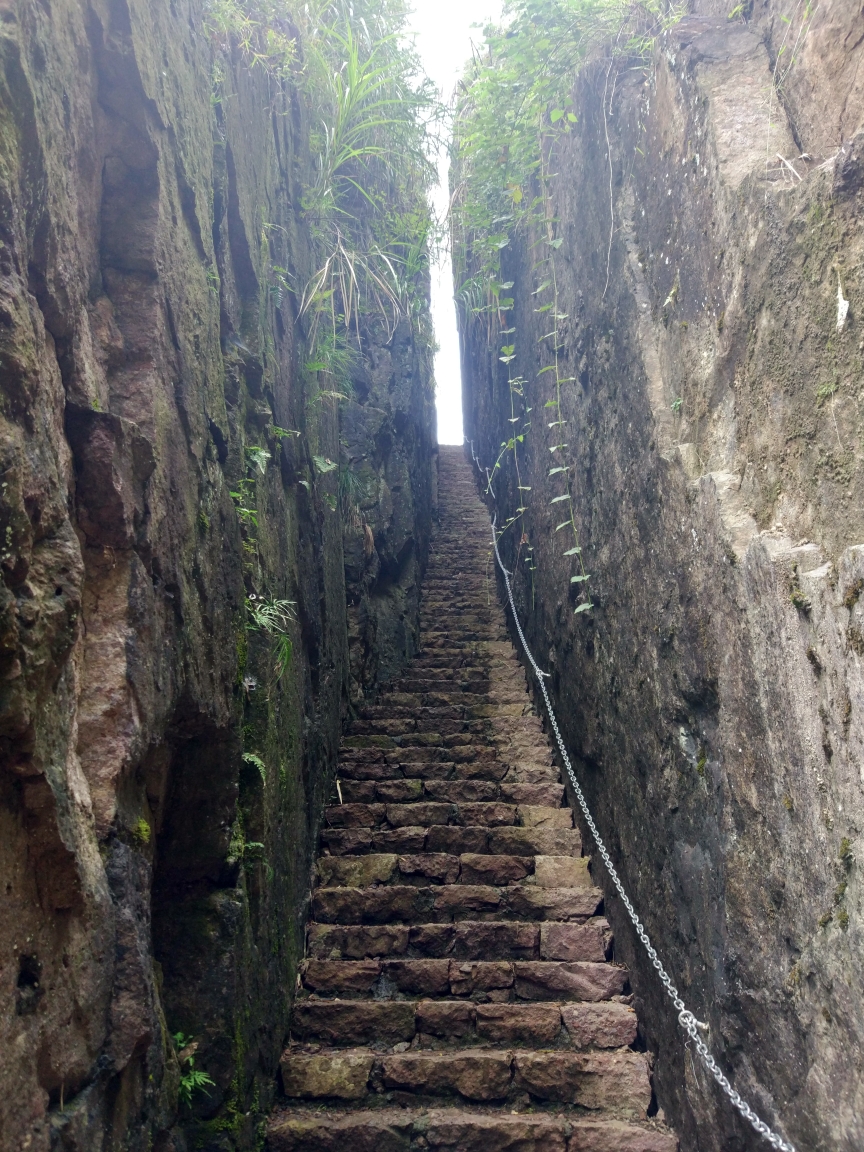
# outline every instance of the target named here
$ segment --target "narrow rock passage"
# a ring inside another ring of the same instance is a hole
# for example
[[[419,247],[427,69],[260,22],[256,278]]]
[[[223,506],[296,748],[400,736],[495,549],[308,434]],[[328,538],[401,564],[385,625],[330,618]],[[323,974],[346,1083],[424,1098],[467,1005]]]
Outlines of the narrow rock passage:
[[[546,738],[529,702],[524,673],[507,634],[489,559],[489,524],[461,448],[440,448],[440,519],[424,589],[421,652],[401,679],[356,721],[343,746],[339,769],[342,803],[328,809],[291,1040],[280,1065],[286,1102],[271,1118],[268,1137],[273,1152],[405,1152],[422,1149],[487,1152],[675,1152],[677,1141],[661,1124],[647,1118],[652,1093],[647,1056],[634,1049],[638,1022],[629,1001],[627,970],[610,959],[612,938]]]

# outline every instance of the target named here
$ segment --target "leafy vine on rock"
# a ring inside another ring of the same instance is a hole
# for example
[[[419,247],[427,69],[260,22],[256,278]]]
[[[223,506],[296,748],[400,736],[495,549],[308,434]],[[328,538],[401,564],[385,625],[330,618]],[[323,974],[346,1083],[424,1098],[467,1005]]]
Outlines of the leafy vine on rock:
[[[502,24],[486,28],[484,49],[472,62],[463,81],[457,116],[453,159],[451,232],[458,261],[454,269],[457,298],[463,313],[487,316],[486,337],[491,354],[507,368],[510,397],[510,432],[501,443],[491,478],[511,454],[519,503],[500,531],[522,526],[516,556],[525,545],[529,573],[534,571],[533,553],[524,521],[532,490],[523,483],[518,454],[532,425],[526,398],[527,376],[516,373],[518,333],[508,317],[514,306],[513,285],[502,276],[502,255],[518,232],[525,235],[529,249],[542,253],[533,265],[535,313],[549,317],[548,330],[539,338],[539,349],[523,352],[521,359],[528,372],[539,364],[536,380],[553,373],[554,394],[543,403],[552,440],[547,478],[554,483],[545,503],[554,510],[559,504],[568,515],[553,527],[571,537],[563,555],[575,557],[578,569],[570,578],[581,592],[576,614],[593,608],[575,517],[571,467],[567,462],[566,420],[562,408],[563,389],[575,379],[562,374],[561,352],[565,345],[560,325],[568,317],[560,311],[557,261],[563,241],[551,201],[556,146],[578,121],[571,97],[577,72],[591,59],[609,59],[609,70],[618,58],[643,58],[657,33],[679,15],[676,9],[657,0],[637,5],[626,0],[513,0],[505,6]]]

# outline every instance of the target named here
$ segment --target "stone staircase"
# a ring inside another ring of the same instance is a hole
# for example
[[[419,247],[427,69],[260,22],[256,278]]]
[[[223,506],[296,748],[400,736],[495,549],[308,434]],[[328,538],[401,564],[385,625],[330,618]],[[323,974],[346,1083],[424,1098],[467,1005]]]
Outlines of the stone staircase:
[[[280,1062],[285,1101],[268,1122],[268,1147],[274,1152],[565,1152],[675,1152],[677,1141],[660,1122],[648,1118],[652,1098],[649,1060],[633,1047],[638,1035],[625,968],[611,960],[612,938],[542,727],[529,702],[524,673],[506,633],[489,552],[489,523],[461,449],[440,448],[440,520],[423,596],[422,653],[376,705],[367,707],[345,739],[339,765],[340,802],[327,810],[308,936],[289,1045]]]

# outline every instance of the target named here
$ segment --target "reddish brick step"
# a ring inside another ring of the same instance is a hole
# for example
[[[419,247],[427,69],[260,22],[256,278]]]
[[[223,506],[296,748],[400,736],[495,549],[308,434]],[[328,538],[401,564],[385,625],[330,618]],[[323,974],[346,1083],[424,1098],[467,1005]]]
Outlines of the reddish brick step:
[[[305,962],[304,986],[321,994],[368,993],[383,970],[369,967],[382,964],[388,982],[404,995],[485,997],[501,1002],[515,1000],[539,1001],[551,1000],[599,1002],[622,996],[627,985],[627,971],[623,967],[607,963],[573,962],[407,958],[380,959],[380,950],[374,957],[339,960],[312,958]]]
[[[324,829],[321,834],[322,842],[332,855],[358,855],[370,852],[407,854],[442,853],[453,855],[475,854],[531,856],[580,856],[581,840],[578,830],[536,827],[503,827],[434,825],[427,828],[422,826],[407,826],[392,830],[376,830],[367,827]]]
[[[372,885],[401,884],[407,881],[417,884],[433,883],[502,886],[520,882],[533,875],[535,883],[546,888],[583,888],[591,886],[587,859],[578,857],[494,855],[474,854],[419,853],[408,855],[370,853],[366,855],[320,857],[317,864],[317,875],[324,888],[346,887],[360,888]]]
[[[450,958],[465,960],[531,960],[602,963],[608,952],[610,935],[607,922],[601,917],[591,917],[585,921],[565,924],[552,921],[542,924],[517,920],[457,920],[452,922],[352,924],[313,923],[308,926],[307,955],[315,959],[359,959],[385,957]],[[554,972],[537,973],[539,981],[556,978]],[[619,993],[617,975],[609,986],[617,989],[609,995]],[[607,972],[617,974],[618,969],[610,967]]]
[[[505,887],[474,884],[446,884],[434,886],[386,885],[371,887],[345,887],[320,888],[313,894],[312,911],[316,922],[328,924],[446,923],[455,921],[498,918],[523,920],[529,917],[537,921],[566,922],[592,916],[601,902],[602,892],[593,888],[552,888],[520,884]]]
[[[515,999],[533,1000],[574,1000],[596,1002],[623,995],[627,978],[626,970],[618,966],[587,963],[524,962],[452,959],[383,959],[375,958],[350,960],[310,959],[303,963],[303,982],[306,989],[320,995],[370,994],[382,973],[386,979],[386,987],[408,996],[466,996],[503,1002]]]
[[[429,1043],[442,1039],[462,1044],[495,1043],[528,1047],[618,1048],[630,1046],[637,1037],[636,1013],[628,1005],[610,1002],[562,1004],[476,1003],[470,1000],[374,1000],[309,998],[298,1000],[292,1017],[291,1034],[294,1041],[316,1041],[336,1046],[367,1045],[376,1050],[419,1037]],[[377,963],[380,977],[382,968],[386,979],[386,964]]]
[[[267,1129],[267,1145],[271,1152],[344,1152],[347,1146],[354,1152],[412,1152],[420,1138],[428,1152],[677,1152],[677,1140],[659,1124],[649,1122],[641,1124],[612,1120],[572,1118],[569,1114],[513,1114],[464,1109],[409,1110],[402,1108],[379,1108],[371,1111],[327,1112],[298,1109],[272,1117]]]
[[[378,1054],[365,1050],[332,1050],[311,1054],[288,1049],[280,1061],[283,1089],[288,1098],[361,1100],[370,1095],[394,1090],[428,1096],[458,1096],[473,1102],[502,1101],[509,1096],[527,1092],[532,1100],[573,1104],[589,1109],[605,1109],[637,1118],[645,1118],[652,1097],[646,1055],[626,1049],[606,1051],[501,1051],[483,1047],[446,1052],[409,1052]]]
[[[556,783],[528,784],[479,780],[422,780],[418,777],[388,781],[362,781],[340,780],[340,788],[343,804],[360,804],[412,802],[424,799],[445,803],[468,803],[500,801],[511,804],[544,807],[560,807],[564,797],[564,787]]]
[[[498,827],[516,825],[527,828],[572,829],[573,819],[571,810],[567,808],[528,804],[518,805],[497,801],[467,801],[459,803],[450,803],[446,801],[425,800],[413,803],[345,803],[326,808],[325,819],[330,827],[360,827],[377,828],[386,825],[393,827],[445,825]]]

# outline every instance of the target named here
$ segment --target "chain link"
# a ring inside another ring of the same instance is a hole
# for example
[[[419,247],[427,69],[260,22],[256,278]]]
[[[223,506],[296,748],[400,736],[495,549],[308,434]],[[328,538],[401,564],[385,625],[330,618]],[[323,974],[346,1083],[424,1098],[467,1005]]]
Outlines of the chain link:
[[[774,1132],[752,1109],[733,1087],[711,1054],[700,1033],[707,1030],[707,1025],[702,1023],[689,1011],[661,961],[625,890],[619,874],[601,837],[573,768],[562,737],[545,682],[549,675],[540,669],[526,641],[516,608],[510,582],[511,574],[504,567],[498,549],[496,534],[496,518],[492,518],[492,543],[498,565],[502,572],[510,606],[518,636],[531,666],[536,675],[559,750],[582,813],[599,853],[639,938],[666,992],[678,1013],[678,1023],[690,1038],[703,1064],[737,1110],[768,1143],[779,1152],[796,1152],[794,1146]],[[482,470],[471,442],[473,460],[482,474]]]

